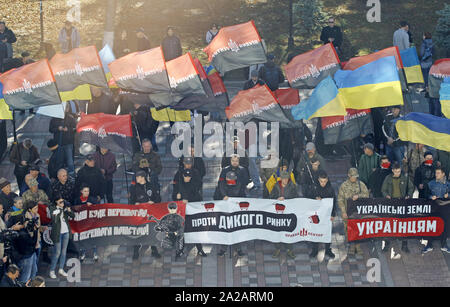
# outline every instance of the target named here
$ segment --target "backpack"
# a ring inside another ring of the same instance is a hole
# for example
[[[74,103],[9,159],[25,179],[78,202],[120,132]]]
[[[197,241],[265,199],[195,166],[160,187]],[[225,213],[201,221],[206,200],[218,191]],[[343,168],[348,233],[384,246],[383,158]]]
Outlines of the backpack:
[[[279,84],[279,70],[277,66],[269,67],[265,66],[261,68],[262,70],[261,77],[266,83],[271,90],[274,91],[278,88]]]

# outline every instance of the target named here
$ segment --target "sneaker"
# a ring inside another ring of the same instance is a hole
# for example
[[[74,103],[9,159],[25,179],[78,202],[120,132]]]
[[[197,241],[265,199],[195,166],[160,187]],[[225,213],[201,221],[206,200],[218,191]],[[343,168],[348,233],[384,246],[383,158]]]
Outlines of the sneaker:
[[[50,271],[49,275],[51,279],[56,279],[57,277],[54,271]]]
[[[197,254],[202,257],[207,257],[207,255],[203,250],[199,250]]]
[[[276,249],[272,256],[272,258],[279,258],[280,256],[280,249]]]
[[[96,253],[94,253],[93,258],[94,261],[98,261],[99,257],[98,256]]]
[[[382,249],[383,252],[387,252],[388,251],[390,246],[390,242],[382,242],[384,243],[384,247]]]
[[[183,256],[184,256],[184,252],[182,251],[180,251],[176,253],[175,259],[176,261]]]
[[[450,253],[450,250],[448,246],[443,246],[445,247],[441,247],[441,251],[448,253]]]
[[[431,247],[427,246],[422,250],[422,254],[425,254],[432,251],[434,249]]]
[[[86,255],[84,252],[80,257],[79,259],[81,263],[83,263],[86,257]]]
[[[309,256],[310,258],[314,258],[317,257],[318,253],[318,250],[317,249],[313,249],[310,254]]]
[[[223,257],[225,255],[226,251],[225,250],[221,250],[218,252],[218,256],[221,257]]]
[[[331,249],[332,248],[328,249],[325,251],[325,255],[332,259],[336,258],[335,257],[335,255],[332,251]]]
[[[62,276],[65,277],[69,276],[68,275],[63,269],[59,269],[58,273]]]
[[[287,256],[292,259],[295,259],[296,257],[296,256],[292,250],[288,250],[287,252]]]

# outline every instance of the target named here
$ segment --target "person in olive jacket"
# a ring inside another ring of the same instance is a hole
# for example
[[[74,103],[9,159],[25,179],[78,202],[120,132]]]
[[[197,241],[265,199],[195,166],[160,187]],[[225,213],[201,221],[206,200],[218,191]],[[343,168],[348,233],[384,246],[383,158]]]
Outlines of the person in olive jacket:
[[[52,229],[50,237],[54,245],[51,257],[50,272],[50,278],[55,279],[56,277],[55,270],[59,260],[59,274],[64,277],[68,276],[64,269],[66,258],[67,249],[71,235],[72,235],[69,220],[74,218],[75,214],[71,211],[70,207],[65,205],[65,201],[59,194],[55,198],[56,200],[54,205],[50,206],[51,224]]]

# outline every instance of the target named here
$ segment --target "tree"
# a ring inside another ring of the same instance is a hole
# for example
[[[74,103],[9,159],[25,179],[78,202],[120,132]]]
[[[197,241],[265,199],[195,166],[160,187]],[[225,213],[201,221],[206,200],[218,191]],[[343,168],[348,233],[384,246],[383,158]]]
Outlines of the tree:
[[[434,38],[436,43],[444,50],[446,50],[446,56],[449,57],[450,55],[450,5],[445,4],[445,8],[435,13],[440,16],[437,22]]]
[[[318,0],[298,0],[294,1],[294,5],[293,9],[294,15],[294,25],[295,35],[302,37],[302,49],[311,49],[315,44],[318,40],[320,33],[322,27],[327,16],[323,10],[323,5],[322,1]]]

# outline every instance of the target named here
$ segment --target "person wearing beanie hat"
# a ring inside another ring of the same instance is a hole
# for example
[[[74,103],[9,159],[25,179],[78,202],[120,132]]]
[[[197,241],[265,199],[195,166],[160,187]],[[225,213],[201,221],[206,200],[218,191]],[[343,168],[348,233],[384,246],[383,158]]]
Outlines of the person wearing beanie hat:
[[[311,159],[316,158],[319,162],[320,160],[320,165],[322,169],[327,169],[327,165],[325,159],[319,154],[317,152],[315,144],[311,142],[309,142],[308,144],[307,142],[305,149],[306,153],[307,154],[303,153],[298,164],[297,165],[296,171],[298,178],[296,178],[297,182],[301,182],[301,178],[300,177],[302,173],[308,172],[309,171],[307,170],[312,168]]]
[[[347,222],[348,218],[347,213],[347,200],[352,199],[355,201],[360,198],[369,198],[369,192],[365,184],[359,180],[359,174],[357,168],[350,168],[348,172],[348,179],[340,186],[338,194],[338,205],[341,210],[344,224],[345,233],[347,234]],[[355,253],[362,254],[362,250],[359,243],[358,243],[351,246],[349,246],[348,253]]]
[[[435,175],[436,163],[434,163],[433,156],[432,152],[428,151],[424,153],[424,162],[416,169],[414,177],[414,185],[418,188],[419,192],[419,198],[429,199],[429,194],[428,183],[434,179],[435,179]]]
[[[60,150],[59,146],[56,140],[55,139],[51,139],[47,142],[47,146],[51,152],[51,156],[50,157],[47,161],[48,167],[48,175],[51,180],[57,180],[57,174],[58,170],[64,168],[65,166],[64,158],[64,154],[63,150]]]
[[[2,177],[0,179],[0,204],[2,204],[4,209],[4,212],[8,212],[13,205],[14,203],[14,199],[19,196],[13,192],[12,192],[11,188],[11,184],[6,178]]]
[[[172,60],[181,56],[182,54],[182,48],[180,39],[174,34],[174,28],[170,26],[167,29],[167,35],[163,40],[161,44],[162,50],[163,48],[164,58],[166,62]]]
[[[366,143],[363,148],[365,153],[361,155],[358,166],[358,171],[360,175],[360,180],[368,185],[371,174],[378,168],[380,161],[380,155],[374,151],[374,145],[370,143]]]
[[[259,78],[257,70],[253,70],[250,75],[251,77],[244,85],[243,90],[247,90],[252,88],[256,86],[257,85],[263,85],[266,83],[261,79]]]
[[[265,82],[272,92],[274,92],[279,89],[279,84],[284,82],[285,78],[283,72],[280,67],[275,64],[275,57],[273,54],[269,54],[267,63],[259,69],[259,78]]]
[[[22,196],[24,204],[28,201],[33,201],[39,204],[40,205],[50,205],[50,202],[48,197],[46,193],[42,190],[38,188],[38,181],[30,174],[29,173],[26,177],[26,182],[29,188],[28,190],[24,192]]]
[[[195,187],[193,192],[196,196],[192,195],[188,198],[196,198],[200,196],[196,193],[199,192],[201,198],[202,192],[202,187],[203,183],[202,181],[202,177],[199,172],[198,169],[194,168],[194,158],[190,157],[183,157],[183,167],[178,169],[176,173],[172,182],[173,186],[172,195],[172,200],[179,200],[185,198],[180,198],[181,194],[180,190],[183,183],[185,183],[184,176],[185,172],[189,170],[190,181],[189,186]]]

